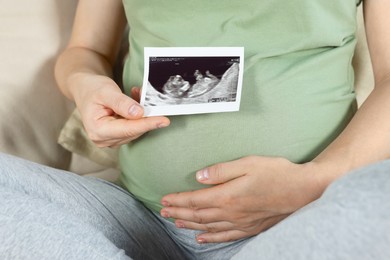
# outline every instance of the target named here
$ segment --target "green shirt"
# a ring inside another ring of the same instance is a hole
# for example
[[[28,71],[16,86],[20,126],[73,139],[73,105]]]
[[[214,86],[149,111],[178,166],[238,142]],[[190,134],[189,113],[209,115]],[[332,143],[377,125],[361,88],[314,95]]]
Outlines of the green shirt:
[[[160,200],[166,194],[205,188],[195,180],[195,172],[213,164],[237,159],[248,155],[281,156],[298,163],[310,161],[329,144],[344,128],[355,112],[356,105],[353,87],[354,75],[351,62],[355,47],[356,13],[357,0],[197,0],[146,0],[123,0],[130,27],[130,54],[126,64],[124,74],[125,89],[128,94],[131,86],[143,86],[143,47],[198,47],[241,46],[245,48],[245,60],[241,104],[239,112],[178,116],[171,116],[171,126],[150,132],[130,144],[122,146],[120,153],[120,163],[122,171],[122,181],[129,191],[150,208],[157,211],[161,209]]]

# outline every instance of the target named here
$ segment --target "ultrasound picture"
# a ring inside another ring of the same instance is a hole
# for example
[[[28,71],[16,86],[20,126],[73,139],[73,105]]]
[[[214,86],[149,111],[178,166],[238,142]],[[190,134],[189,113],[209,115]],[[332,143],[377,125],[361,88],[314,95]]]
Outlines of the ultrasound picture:
[[[239,69],[240,57],[198,57],[149,57],[149,69],[148,86],[145,99],[145,106],[189,104],[220,102],[234,102],[236,98],[239,73]]]

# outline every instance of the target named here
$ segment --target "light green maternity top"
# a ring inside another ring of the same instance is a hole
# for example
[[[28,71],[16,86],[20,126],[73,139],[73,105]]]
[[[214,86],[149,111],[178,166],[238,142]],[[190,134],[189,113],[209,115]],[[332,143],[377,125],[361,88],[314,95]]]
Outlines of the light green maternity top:
[[[324,149],[343,129],[350,120],[356,109],[355,97],[353,88],[354,76],[351,60],[354,52],[356,24],[356,7],[359,0],[160,0],[123,0],[130,28],[130,54],[126,64],[124,74],[125,90],[128,94],[131,86],[142,86],[144,69],[143,47],[245,47],[245,59],[241,104],[239,112],[176,116],[171,116],[171,126],[150,132],[130,144],[122,146],[120,151],[121,179],[126,188],[149,208],[157,211],[161,209],[160,201],[163,196],[170,193],[200,189],[205,187],[196,182],[195,172],[207,166],[251,155],[280,156],[298,163],[309,161]]]

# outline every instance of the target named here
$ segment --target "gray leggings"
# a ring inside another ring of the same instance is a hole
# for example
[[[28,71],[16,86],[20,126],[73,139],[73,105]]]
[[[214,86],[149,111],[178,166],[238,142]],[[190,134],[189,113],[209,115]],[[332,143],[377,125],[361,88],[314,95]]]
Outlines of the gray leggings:
[[[351,173],[332,184],[320,199],[303,208],[272,228],[253,238],[227,243],[199,245],[195,240],[196,231],[178,229],[170,222],[160,217],[147,209],[126,191],[108,182],[93,178],[83,177],[26,161],[0,153],[0,259],[163,259],[285,259],[390,259],[390,160]]]

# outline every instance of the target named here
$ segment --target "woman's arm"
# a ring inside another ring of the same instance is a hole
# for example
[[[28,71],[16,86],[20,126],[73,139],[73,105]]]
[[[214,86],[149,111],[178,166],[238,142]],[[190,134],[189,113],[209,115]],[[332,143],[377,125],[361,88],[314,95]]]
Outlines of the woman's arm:
[[[137,101],[123,94],[117,84],[111,79],[112,69],[126,24],[126,18],[121,0],[80,0],[78,5],[71,38],[67,47],[57,60],[55,71],[56,79],[59,87],[66,96],[75,102],[80,113],[86,130],[91,140],[101,147],[121,145],[137,138],[147,131],[168,126],[170,121],[164,117],[142,118],[143,110]]]
[[[333,142],[314,161],[304,164],[294,164],[283,158],[252,156],[229,162],[217,164],[197,172],[196,177],[199,182],[216,186],[196,191],[170,194],[162,198],[162,203],[165,207],[161,211],[161,216],[175,218],[177,227],[201,230],[206,232],[197,236],[197,240],[201,243],[230,241],[255,235],[274,225],[298,209],[318,198],[329,184],[336,179],[351,170],[390,157],[390,15],[390,1],[384,0],[365,0],[364,7],[369,46],[372,59],[375,77],[375,88],[346,128],[338,138]]]
[[[68,46],[60,56],[57,61],[55,73],[58,85],[63,93],[69,98],[74,99],[72,87],[78,86],[70,83],[71,77],[80,73],[87,73],[111,77],[112,69],[126,24],[125,16],[121,0],[106,0],[100,1],[80,0],[76,12],[72,34]]]
[[[346,172],[359,167],[390,157],[390,25],[390,1],[382,0],[364,0],[364,13],[366,30],[369,49],[373,67],[375,82],[375,88],[363,104],[347,127],[335,141],[314,160],[315,163],[322,164],[328,173],[318,174],[320,178],[320,183],[325,187],[336,178]]]

